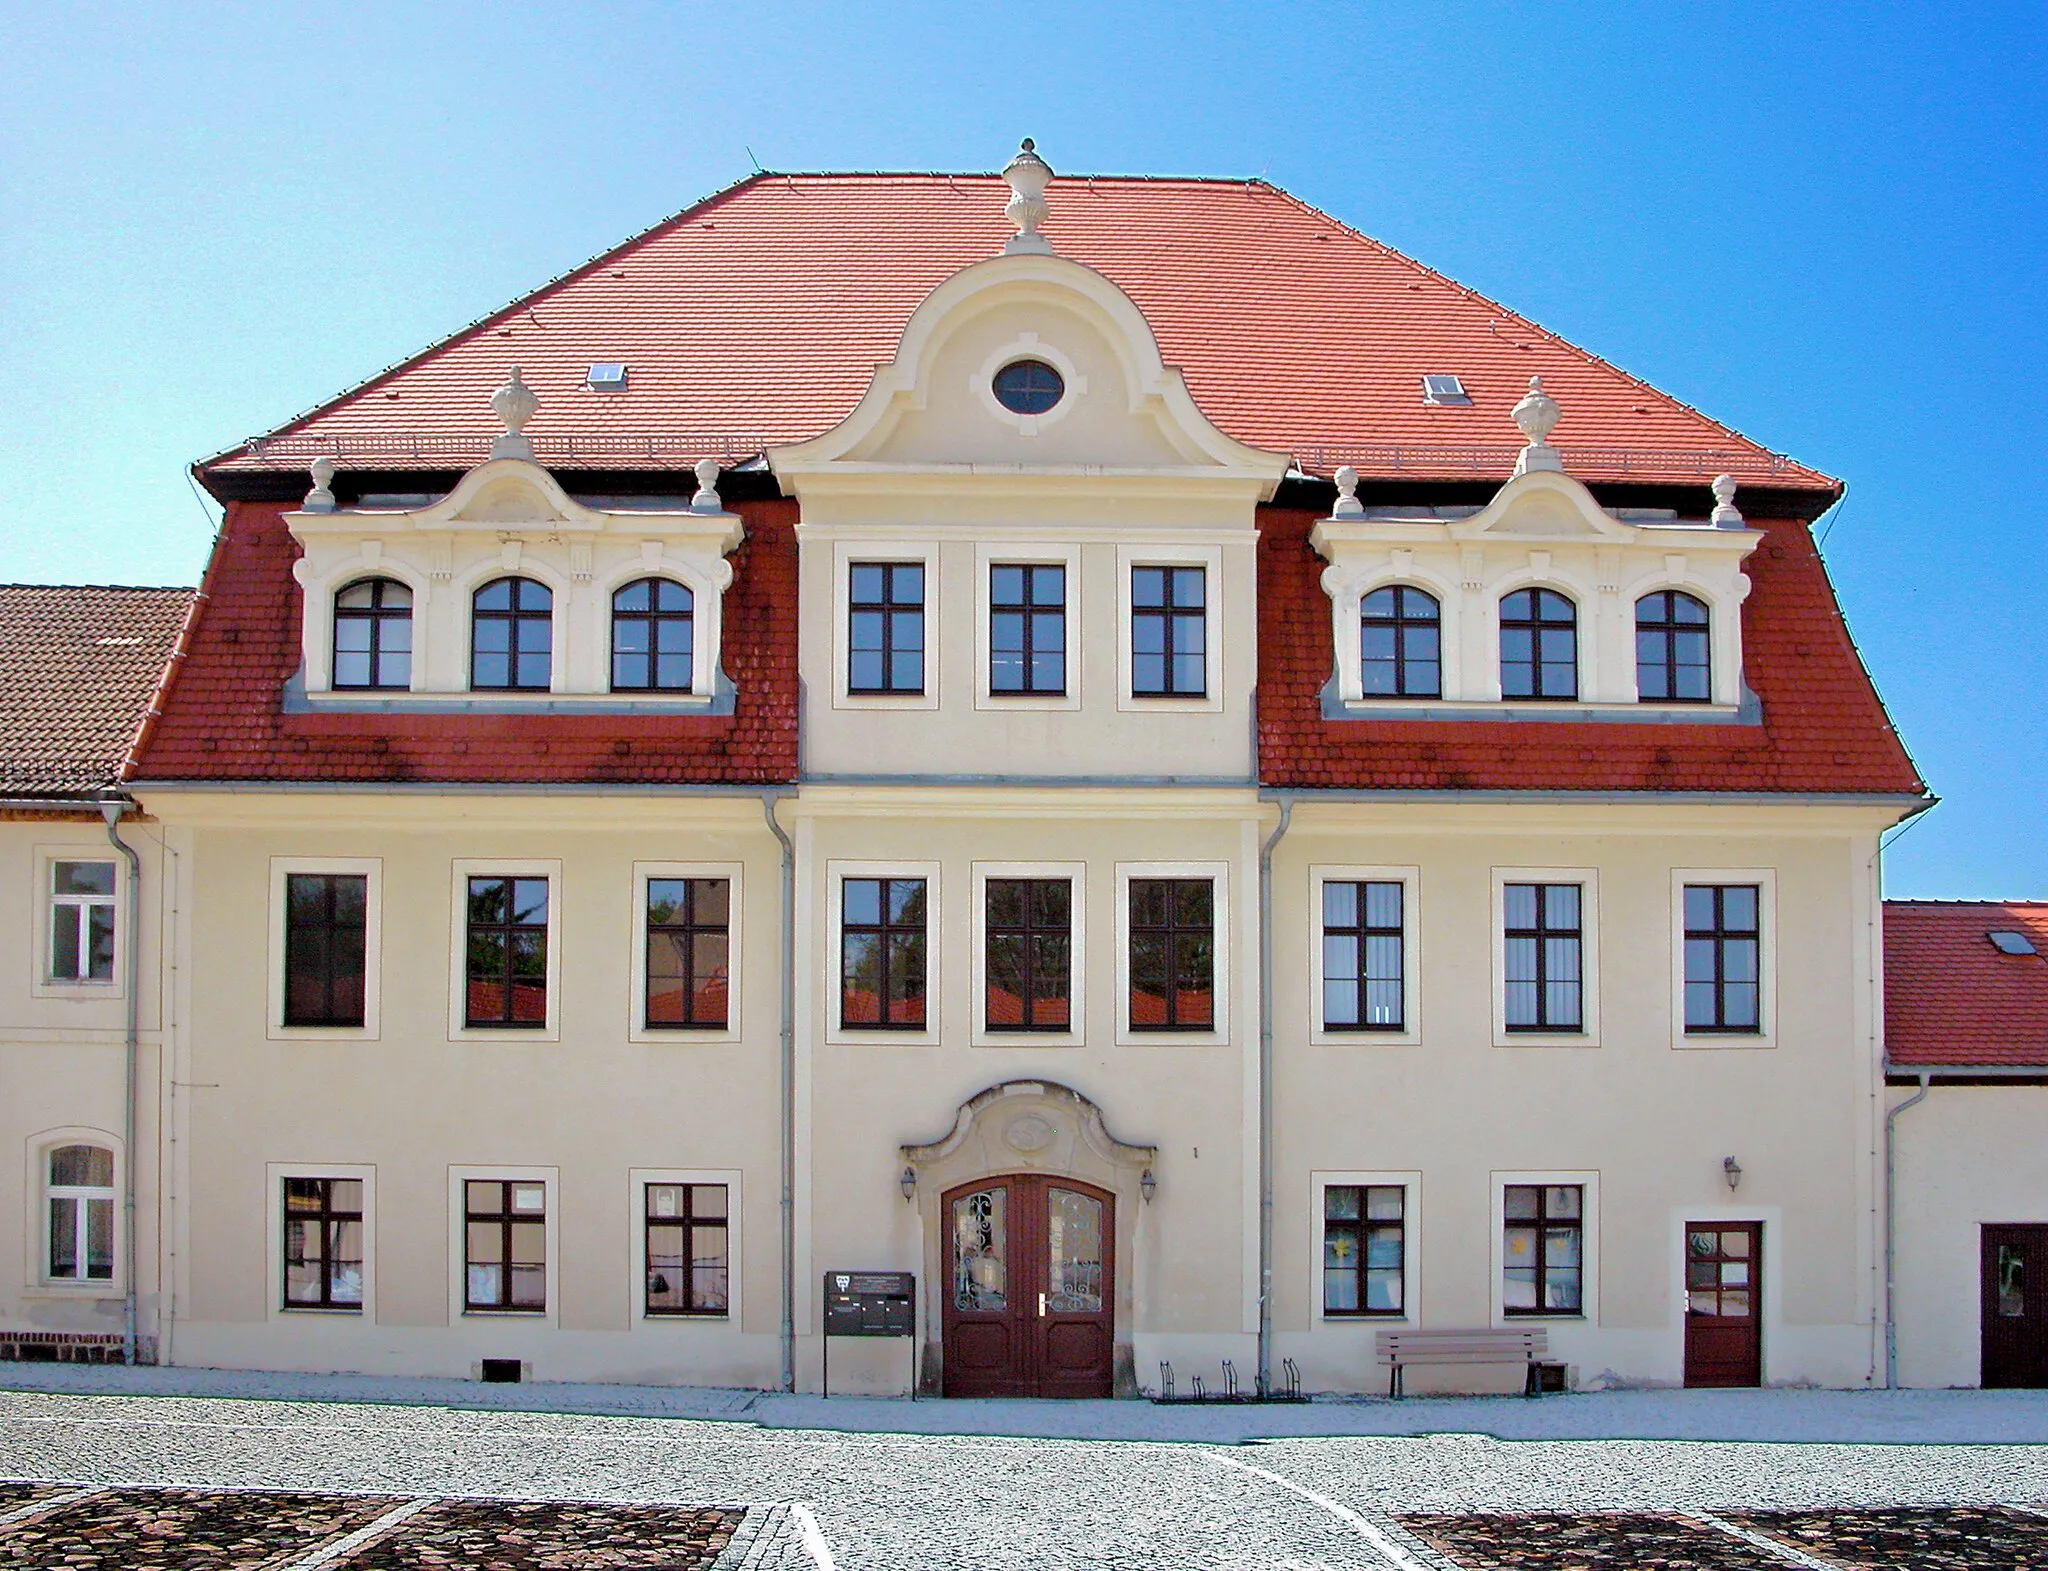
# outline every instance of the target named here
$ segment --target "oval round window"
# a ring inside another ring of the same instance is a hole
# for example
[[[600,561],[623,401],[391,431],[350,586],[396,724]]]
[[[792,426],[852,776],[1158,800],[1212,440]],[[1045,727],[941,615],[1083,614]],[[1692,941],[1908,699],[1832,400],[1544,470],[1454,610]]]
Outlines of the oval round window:
[[[1020,415],[1036,415],[1044,413],[1059,403],[1064,393],[1064,382],[1057,370],[1042,361],[1026,359],[1007,364],[996,373],[993,382],[993,395],[1005,409]]]

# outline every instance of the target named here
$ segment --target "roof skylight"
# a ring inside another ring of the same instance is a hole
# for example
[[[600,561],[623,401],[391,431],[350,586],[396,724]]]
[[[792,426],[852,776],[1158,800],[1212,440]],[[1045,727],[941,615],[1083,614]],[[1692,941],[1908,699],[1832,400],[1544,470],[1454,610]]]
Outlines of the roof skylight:
[[[1447,374],[1433,374],[1422,377],[1425,404],[1442,405],[1469,405],[1471,400],[1458,376]]]
[[[592,389],[603,391],[624,391],[627,381],[627,366],[623,363],[591,363],[586,381]]]
[[[2002,953],[2015,956],[2032,955],[2039,953],[2029,934],[2014,930],[1992,930],[1987,933],[1988,940]]]

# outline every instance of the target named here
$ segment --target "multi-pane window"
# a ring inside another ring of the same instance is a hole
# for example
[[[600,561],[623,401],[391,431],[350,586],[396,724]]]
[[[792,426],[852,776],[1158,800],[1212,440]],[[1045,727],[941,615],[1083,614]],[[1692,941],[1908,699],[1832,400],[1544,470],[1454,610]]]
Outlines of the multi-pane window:
[[[114,1273],[114,1156],[109,1149],[77,1143],[56,1148],[49,1153],[46,1192],[48,1211],[48,1276],[54,1282],[110,1281]]]
[[[1405,1188],[1400,1185],[1329,1185],[1324,1188],[1323,1305],[1325,1315],[1400,1315],[1405,1308]]]
[[[724,1316],[729,1306],[728,1188],[723,1184],[652,1182],[645,1184],[645,1312],[649,1315]]]
[[[902,563],[852,563],[849,568],[848,688],[854,694],[922,694],[924,690],[925,620],[925,567],[919,562]]]
[[[411,681],[413,596],[409,586],[387,578],[373,578],[349,584],[334,597],[332,685],[337,688],[408,689]]]
[[[59,860],[51,862],[49,976],[57,982],[92,982],[112,980],[114,970],[116,921],[115,914],[116,869],[111,861]]]
[[[1206,570],[1199,566],[1134,566],[1131,585],[1132,693],[1141,697],[1206,697]]]
[[[842,880],[841,986],[840,1019],[841,1027],[859,1029],[921,1029],[926,1023],[926,962],[927,880],[920,878],[849,877]]]
[[[1646,701],[1710,702],[1710,624],[1708,606],[1692,595],[1675,591],[1660,591],[1639,599],[1636,609],[1637,682],[1639,698]]]
[[[1066,690],[1066,569],[1059,565],[1002,565],[992,565],[990,583],[990,691],[995,694],[1063,695]]]
[[[1400,1031],[1404,1029],[1404,889],[1399,881],[1327,880],[1323,885],[1322,998],[1325,1031]]]
[[[285,876],[285,963],[283,1025],[361,1027],[365,1022],[367,877],[360,874],[292,873]]]
[[[360,1309],[363,1302],[364,1235],[363,1182],[359,1179],[295,1177],[283,1179],[283,1300],[285,1308],[329,1308]]]
[[[1500,602],[1500,671],[1502,698],[1547,701],[1574,700],[1578,692],[1576,609],[1571,599],[1552,590],[1515,591]]]
[[[1129,985],[1128,1018],[1131,1030],[1212,1030],[1215,1026],[1214,965],[1215,958],[1214,885],[1211,879],[1133,879],[1129,883]]]
[[[728,1024],[731,883],[725,878],[651,877],[646,881],[646,976],[645,1025],[651,1029],[720,1029]]]
[[[1760,891],[1757,885],[1686,885],[1683,890],[1685,1031],[1696,1033],[1755,1033],[1760,1031]]]
[[[467,939],[465,1024],[471,1027],[544,1029],[547,1017],[548,879],[540,877],[472,876],[467,881]]]
[[[1361,662],[1361,690],[1364,696],[1437,697],[1441,695],[1441,620],[1439,602],[1423,590],[1409,586],[1391,586],[1363,595],[1360,606]]]
[[[546,1306],[546,1186],[542,1181],[465,1180],[465,1307],[470,1310],[544,1310]]]
[[[1581,1185],[1514,1185],[1503,1186],[1503,1311],[1509,1315],[1577,1315],[1583,1312],[1584,1191]]]
[[[1580,1031],[1583,1025],[1583,969],[1582,890],[1578,884],[1511,883],[1504,886],[1505,1025],[1509,1031]]]
[[[985,1025],[989,1031],[1065,1031],[1072,1027],[1072,881],[1061,878],[989,878],[985,885]]]
[[[613,593],[611,686],[614,691],[690,692],[693,684],[693,595],[687,587],[671,579],[652,577],[636,580]]]
[[[471,686],[478,689],[548,690],[551,684],[552,594],[546,586],[531,579],[511,577],[494,580],[477,590],[473,598]]]

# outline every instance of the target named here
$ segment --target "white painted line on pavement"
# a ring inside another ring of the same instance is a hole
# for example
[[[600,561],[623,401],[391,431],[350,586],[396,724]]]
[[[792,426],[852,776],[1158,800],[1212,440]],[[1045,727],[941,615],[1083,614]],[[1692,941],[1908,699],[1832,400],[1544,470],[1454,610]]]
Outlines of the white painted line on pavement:
[[[405,1502],[384,1513],[366,1525],[288,1565],[281,1571],[313,1571],[329,1565],[381,1536],[436,1503],[440,1497],[426,1496]]]
[[[1432,1571],[1428,1567],[1374,1524],[1355,1511],[1326,1496],[1266,1469],[1217,1452],[1206,1452],[1210,1460],[1266,1479],[1308,1500],[1349,1525],[1368,1541],[1387,1563],[1398,1571]]]
[[[791,1518],[796,1524],[799,1541],[819,1571],[836,1571],[836,1564],[828,1543],[815,1516],[808,1506],[794,1502],[789,1508]]]
[[[1694,1510],[1683,1513],[1690,1519],[1746,1542],[1788,1563],[1804,1567],[1811,1571],[1846,1571],[1841,1563],[1820,1558],[1785,1542],[1748,1529],[1709,1512]]]
[[[0,1514],[0,1527],[33,1519],[105,1492],[103,1486],[90,1486],[44,1500],[31,1502]]]
[[[2038,1518],[2048,1519],[2048,1508],[2033,1505],[2017,1504],[2011,1508],[2024,1514]]]

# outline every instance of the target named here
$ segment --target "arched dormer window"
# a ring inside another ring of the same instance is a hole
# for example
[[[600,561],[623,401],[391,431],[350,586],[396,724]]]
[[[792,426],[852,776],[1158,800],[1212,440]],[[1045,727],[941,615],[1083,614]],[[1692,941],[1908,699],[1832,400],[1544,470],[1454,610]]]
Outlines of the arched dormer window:
[[[1389,586],[1364,595],[1360,604],[1361,693],[1365,697],[1440,697],[1442,692],[1441,659],[1441,618],[1439,602],[1427,592],[1411,586]]]
[[[1503,700],[1569,701],[1578,698],[1576,607],[1568,597],[1547,589],[1524,589],[1505,596],[1500,604],[1500,672]]]
[[[335,688],[374,689],[407,689],[411,686],[413,593],[406,585],[388,578],[369,578],[350,583],[335,596],[332,683]]]
[[[693,688],[694,598],[689,588],[671,579],[651,577],[633,581],[613,593],[612,601],[611,690],[689,693]]]
[[[46,1196],[48,1211],[48,1277],[55,1282],[111,1281],[114,1273],[114,1156],[107,1148],[82,1144],[69,1144],[52,1149],[48,1154]]]
[[[531,579],[508,577],[491,581],[477,590],[473,596],[471,676],[472,688],[544,691],[551,687],[552,593],[545,585]]]
[[[1639,599],[1636,608],[1637,687],[1639,700],[1687,703],[1711,702],[1710,651],[1710,612],[1706,604],[1692,595],[1678,591],[1659,591]]]

